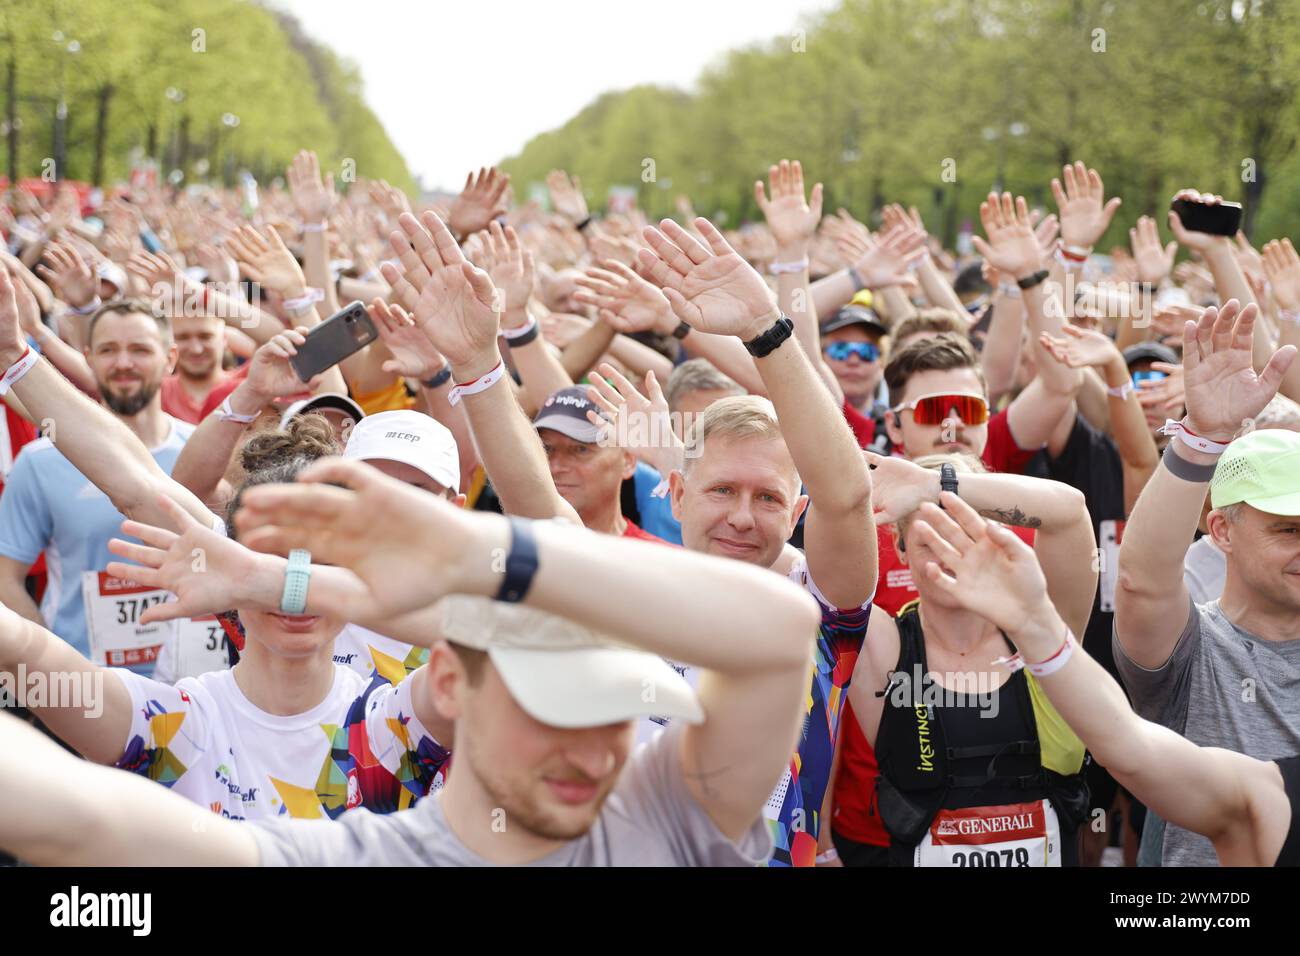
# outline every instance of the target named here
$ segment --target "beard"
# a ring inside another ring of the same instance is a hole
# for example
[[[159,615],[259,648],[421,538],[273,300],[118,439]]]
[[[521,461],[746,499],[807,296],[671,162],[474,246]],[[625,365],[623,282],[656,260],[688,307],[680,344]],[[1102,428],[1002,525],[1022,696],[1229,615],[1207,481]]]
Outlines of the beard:
[[[110,390],[109,383],[97,382],[102,397],[105,403],[114,414],[124,417],[128,417],[136,415],[149,405],[160,388],[161,381],[152,382],[142,381],[140,388],[133,394],[126,396],[116,396]]]
[[[209,377],[219,365],[219,357],[214,355],[200,363],[193,363],[178,362],[177,371],[185,378],[200,380]]]
[[[467,740],[462,755],[472,765],[474,775],[493,806],[502,809],[508,826],[516,826],[533,835],[547,840],[568,841],[579,839],[589,832],[617,778],[611,780],[591,805],[590,816],[587,820],[572,822],[558,819],[544,807],[522,786],[508,782],[500,773],[500,769],[489,761],[480,761],[477,748]]]

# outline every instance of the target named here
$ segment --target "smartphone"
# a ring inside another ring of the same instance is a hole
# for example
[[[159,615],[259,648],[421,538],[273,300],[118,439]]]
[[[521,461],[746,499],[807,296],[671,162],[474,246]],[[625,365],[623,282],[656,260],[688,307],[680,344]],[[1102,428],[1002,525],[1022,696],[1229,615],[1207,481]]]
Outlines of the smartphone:
[[[298,347],[297,354],[290,358],[290,364],[302,381],[306,382],[357,352],[378,338],[378,333],[362,301],[355,301],[306,333],[304,344]]]
[[[1206,203],[1184,197],[1174,199],[1171,204],[1171,208],[1179,217],[1184,228],[1190,231],[1226,236],[1233,236],[1238,232],[1242,215],[1242,205],[1230,202]]]

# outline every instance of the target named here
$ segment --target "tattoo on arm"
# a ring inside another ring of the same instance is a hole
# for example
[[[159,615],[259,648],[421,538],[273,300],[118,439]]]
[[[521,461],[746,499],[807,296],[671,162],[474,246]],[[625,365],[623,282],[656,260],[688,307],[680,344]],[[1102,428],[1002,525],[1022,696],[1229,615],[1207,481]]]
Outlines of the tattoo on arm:
[[[694,772],[684,770],[683,774],[684,778],[698,782],[701,792],[705,796],[712,798],[720,796],[720,791],[710,784],[710,778],[726,773],[731,769],[728,765],[710,770],[700,769]],[[698,767],[698,756],[693,754],[694,761]]]
[[[980,515],[997,520],[1005,524],[1033,529],[1041,528],[1042,521],[1039,517],[1027,515],[1018,507],[1013,507],[1009,509],[987,509],[978,511]]]

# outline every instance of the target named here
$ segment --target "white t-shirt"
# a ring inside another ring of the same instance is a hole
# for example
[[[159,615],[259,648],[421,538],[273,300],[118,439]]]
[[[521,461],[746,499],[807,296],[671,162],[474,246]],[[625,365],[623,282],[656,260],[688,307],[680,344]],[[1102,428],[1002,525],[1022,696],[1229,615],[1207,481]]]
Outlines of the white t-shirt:
[[[116,668],[132,697],[133,717],[123,755],[116,766],[146,776],[222,816],[237,820],[274,818],[331,819],[358,805],[382,813],[406,808],[439,785],[449,752],[429,735],[413,712],[410,681],[394,685],[379,677],[370,681],[336,664],[333,685],[323,701],[309,711],[290,716],[271,715],[254,706],[239,689],[232,670],[216,671],[168,685]]]
[[[390,638],[354,624],[346,624],[336,637],[334,649],[334,663],[348,668],[367,679],[376,672],[392,683],[397,684],[429,660],[429,651],[428,647],[419,647]]]
[[[1226,555],[1217,548],[1209,535],[1204,535],[1190,546],[1185,554],[1184,565],[1184,581],[1195,604],[1207,604],[1221,598],[1226,577]]]

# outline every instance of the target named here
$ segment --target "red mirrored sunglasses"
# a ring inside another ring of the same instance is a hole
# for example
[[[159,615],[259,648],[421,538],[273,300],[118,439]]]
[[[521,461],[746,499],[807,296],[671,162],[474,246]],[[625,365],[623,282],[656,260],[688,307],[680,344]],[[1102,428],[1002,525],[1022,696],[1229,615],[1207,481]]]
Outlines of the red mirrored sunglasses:
[[[951,417],[958,417],[965,425],[972,426],[984,424],[989,418],[988,402],[980,395],[966,394],[937,393],[920,396],[911,401],[890,409],[895,413],[905,410],[912,410],[915,423],[925,425],[939,425]]]

